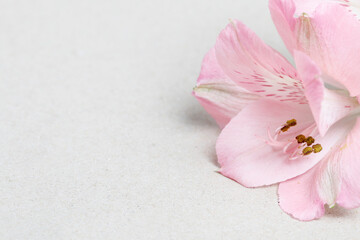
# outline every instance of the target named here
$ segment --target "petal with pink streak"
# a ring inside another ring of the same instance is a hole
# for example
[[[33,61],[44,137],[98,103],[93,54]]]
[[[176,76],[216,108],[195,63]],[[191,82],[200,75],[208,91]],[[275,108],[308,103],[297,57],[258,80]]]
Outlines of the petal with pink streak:
[[[349,97],[347,92],[340,90],[332,90],[325,87],[322,77],[322,72],[308,56],[301,52],[295,51],[294,54],[299,76],[302,78],[305,93],[314,116],[314,118],[317,123],[321,135],[325,135],[327,131],[333,124],[347,115],[355,108],[359,106],[356,98]]]
[[[274,184],[294,177],[305,172],[317,163],[323,154],[323,152],[315,156],[300,158],[296,160],[289,160],[289,154],[283,152],[283,149],[278,149],[268,144],[268,132],[274,132],[280,125],[280,127],[288,120],[295,118],[299,124],[283,135],[283,141],[291,143],[299,133],[314,123],[310,110],[307,105],[302,105],[265,99],[262,99],[246,107],[234,118],[230,122],[222,131],[217,141],[216,149],[219,162],[221,166],[221,173],[247,187],[255,187]]]
[[[345,86],[352,96],[356,96],[360,94],[360,81],[354,81],[360,74],[360,59],[358,55],[360,48],[360,23],[353,13],[349,13],[349,8],[345,3],[341,3],[334,1],[323,1],[313,10],[312,8],[308,11],[301,7],[300,1],[271,0],[269,5],[273,20],[278,30],[286,45],[291,53],[295,50],[303,51],[309,55],[325,74],[332,77]],[[298,17],[294,16],[299,10],[297,10],[298,4],[301,11],[305,11],[306,14]]]
[[[206,110],[216,121],[222,129],[243,107],[259,98],[259,96],[251,93],[237,85],[223,73],[223,72],[217,61],[214,48],[212,48],[204,58],[200,75],[197,82],[197,85],[194,89],[193,93],[200,103]]]
[[[355,154],[351,160],[349,160],[347,154],[357,150],[359,146],[357,144],[354,149],[349,149],[347,153],[343,144],[353,140],[354,136],[358,137],[360,133],[360,128],[359,121],[353,118],[346,118],[337,123],[330,129],[328,134],[332,131],[334,136],[331,138],[337,138],[337,142],[332,144],[330,152],[314,167],[302,175],[284,182],[280,183],[278,191],[280,207],[287,213],[300,220],[307,221],[319,218],[324,214],[324,205],[327,204],[332,208],[336,202],[340,205],[351,207],[358,206],[360,202],[360,197],[350,195],[353,193],[360,194],[360,188],[356,187],[357,170],[359,169],[354,162],[357,160]],[[327,135],[324,139],[332,137]],[[349,178],[344,179],[344,175]],[[351,161],[351,165],[347,164]]]
[[[275,99],[281,101],[289,101],[297,103],[306,103],[301,83],[297,78],[296,70],[286,59],[256,36],[257,35],[239,21],[232,21],[220,34],[215,46],[217,60],[226,75],[237,84],[251,92],[270,99]]]
[[[332,0],[341,3],[343,6],[347,7],[348,11],[358,19],[360,20],[360,0]]]

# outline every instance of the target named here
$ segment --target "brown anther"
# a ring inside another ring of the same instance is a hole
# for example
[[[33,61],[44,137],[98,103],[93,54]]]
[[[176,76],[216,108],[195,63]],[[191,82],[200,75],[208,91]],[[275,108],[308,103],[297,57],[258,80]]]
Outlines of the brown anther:
[[[307,143],[307,146],[311,146],[315,141],[315,139],[313,137],[309,136],[310,137],[306,138],[305,142]]]
[[[289,130],[290,126],[286,126],[288,125],[284,126],[280,129],[282,130],[280,131],[285,132]]]
[[[313,148],[311,147],[308,147],[304,148],[302,152],[303,152],[303,155],[308,155],[312,153],[313,152]]]
[[[297,123],[296,119],[290,119],[292,120],[288,120],[286,123],[287,126],[292,127],[297,125]]]
[[[318,153],[318,152],[322,151],[322,146],[320,144],[316,144],[312,146],[313,150],[314,153]]]
[[[306,141],[306,137],[305,136],[301,134],[302,135],[298,135],[296,138],[297,142],[300,143],[304,143]]]

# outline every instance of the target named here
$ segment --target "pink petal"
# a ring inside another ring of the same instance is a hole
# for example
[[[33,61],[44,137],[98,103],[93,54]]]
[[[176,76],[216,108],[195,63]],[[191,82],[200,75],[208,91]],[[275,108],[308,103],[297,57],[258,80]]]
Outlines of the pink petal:
[[[213,47],[207,54],[204,59],[203,62],[200,75],[197,82],[197,85],[194,89],[193,93],[200,103],[206,110],[216,121],[222,129],[243,107],[259,98],[259,96],[251,93],[237,85],[223,73],[222,69],[218,64],[215,54],[215,50]]]
[[[360,23],[353,13],[349,13],[349,8],[344,4],[331,1],[325,1],[319,4],[314,12],[312,8],[306,11],[301,8],[300,1],[270,0],[270,8],[274,22],[287,47],[292,54],[294,50],[299,50],[307,53],[326,75],[330,76],[338,81],[347,88],[352,96],[356,96],[360,94],[360,81],[354,81],[360,74],[360,67],[359,69],[360,59],[357,54],[360,50]],[[293,15],[299,12],[298,5],[301,11],[305,11],[307,15],[296,17]]]
[[[295,51],[294,54],[295,60],[299,74],[303,82],[305,93],[317,124],[321,135],[325,135],[328,129],[336,122],[350,113],[353,109],[359,105],[356,98],[350,97],[346,95],[347,93],[343,91],[326,89],[322,77],[322,73],[320,70],[308,56],[301,52]]]
[[[300,16],[301,14],[306,13],[310,15],[310,17],[319,5],[320,3],[332,1],[330,0],[293,0],[296,6],[296,10],[295,15],[296,15]],[[337,0],[333,0],[335,1]]]
[[[341,153],[341,188],[338,197],[336,201],[340,206],[347,208],[355,208],[360,206],[360,157],[359,151],[360,149],[360,141],[359,143],[360,135],[360,120],[358,119],[356,124],[352,131],[347,138],[346,142],[342,145],[340,149]]]
[[[360,1],[358,0],[338,0],[338,2],[341,2],[346,8],[347,6],[348,11],[352,14],[357,18],[360,20]]]
[[[331,2],[331,0],[269,0],[269,7],[272,18],[275,25],[285,44],[290,52],[293,53],[293,50],[298,49],[298,33],[297,31],[299,23],[298,18],[305,13],[309,16],[313,17],[314,13],[316,9],[321,3],[326,2]]]
[[[273,132],[280,126],[280,127],[288,120],[295,118],[299,124],[294,129],[284,136],[285,140],[291,142],[306,127],[314,123],[310,110],[307,105],[302,105],[284,102],[262,99],[246,107],[234,118],[230,122],[223,130],[218,139],[216,148],[219,162],[221,166],[221,173],[247,187],[256,187],[265,185],[269,185],[289,179],[303,173],[316,164],[326,152],[325,150],[317,155],[302,158],[295,160],[289,160],[289,154],[286,154],[281,150],[276,149],[267,143],[268,137],[268,131]]]
[[[317,187],[314,183],[315,176],[317,171],[316,166],[304,174],[295,178],[279,184],[278,192],[279,198],[279,204],[283,211],[289,214],[295,218],[303,221],[307,221],[319,218],[324,215],[325,210],[324,207],[324,202],[320,198],[317,192]]]
[[[359,137],[360,131],[360,127],[359,120],[355,126],[356,119],[350,118],[342,120],[333,126],[325,137],[320,141],[324,148],[330,148],[331,150],[317,165],[307,172],[297,177],[282,183],[280,183],[278,191],[280,207],[287,213],[300,220],[306,221],[316,219],[320,217],[324,214],[324,205],[327,204],[331,207],[334,206],[336,201],[341,205],[354,204],[350,206],[358,206],[360,202],[358,195],[360,192],[360,188],[357,187],[357,171],[360,170],[354,163],[355,157],[348,161],[348,157],[344,152],[344,142],[352,141],[353,136]],[[349,149],[348,154],[358,149],[359,145],[354,145],[354,149]],[[327,142],[326,139],[337,139],[331,143]],[[345,181],[343,176],[350,172]],[[358,194],[354,196],[350,194]]]
[[[306,103],[301,84],[297,78],[296,72],[294,68],[288,61],[272,48],[268,46],[249,29],[239,21],[233,21],[221,32],[215,46],[217,59],[225,74],[237,84],[253,93],[259,94],[261,96],[282,101],[290,101],[298,103]]]
[[[278,31],[290,53],[293,53],[293,49],[297,49],[297,42],[295,34],[296,25],[297,25],[295,16],[296,6],[293,0],[269,0],[269,7],[272,18],[275,25]]]

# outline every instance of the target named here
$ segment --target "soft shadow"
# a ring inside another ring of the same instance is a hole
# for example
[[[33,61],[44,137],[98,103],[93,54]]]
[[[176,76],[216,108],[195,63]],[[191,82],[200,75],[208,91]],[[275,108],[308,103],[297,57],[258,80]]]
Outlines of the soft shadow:
[[[325,215],[326,217],[335,218],[341,217],[352,218],[356,218],[357,215],[358,217],[358,213],[356,211],[342,208],[342,207],[336,205],[335,207],[331,208],[330,209],[327,205],[325,208]]]
[[[195,125],[196,126],[207,127],[211,128],[218,129],[218,126],[215,121],[211,117],[204,109],[196,100],[196,99],[191,96],[188,97],[194,98],[189,100],[184,105],[185,109],[183,110],[185,113],[182,120],[187,124]]]
[[[214,147],[213,146],[212,151],[208,151],[207,153],[208,153],[207,155],[209,156],[207,156],[209,160],[212,164],[220,169],[221,166],[220,165],[218,162],[216,153],[215,148],[215,144]]]
[[[210,135],[214,137],[212,144],[205,144],[200,147],[200,152],[201,150],[210,163],[219,168],[221,167],[218,163],[215,148],[215,144],[217,136],[220,132],[220,128],[215,121],[204,109],[194,97],[189,94],[187,98],[184,99],[184,103],[181,106],[180,112],[183,114],[179,114],[179,121],[183,124],[188,126],[194,130],[194,134],[198,131],[209,131]]]

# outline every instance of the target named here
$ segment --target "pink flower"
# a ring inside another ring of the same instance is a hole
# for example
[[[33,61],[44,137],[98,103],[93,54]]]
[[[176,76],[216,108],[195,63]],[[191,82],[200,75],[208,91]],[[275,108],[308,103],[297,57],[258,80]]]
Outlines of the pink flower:
[[[194,90],[194,94],[205,108],[217,121],[221,127],[226,125],[218,139],[216,148],[222,174],[247,187],[258,187],[280,183],[278,191],[280,207],[287,213],[300,220],[311,220],[321,217],[324,213],[324,205],[333,206],[337,204],[345,208],[352,208],[360,206],[360,141],[359,103],[357,98],[360,94],[360,81],[356,81],[360,73],[360,23],[349,11],[349,5],[323,0],[312,1],[270,0],[270,9],[275,24],[287,47],[294,57],[297,70],[277,52],[262,42],[254,33],[238,21],[231,22],[221,33],[214,48],[205,57],[197,86]]]

